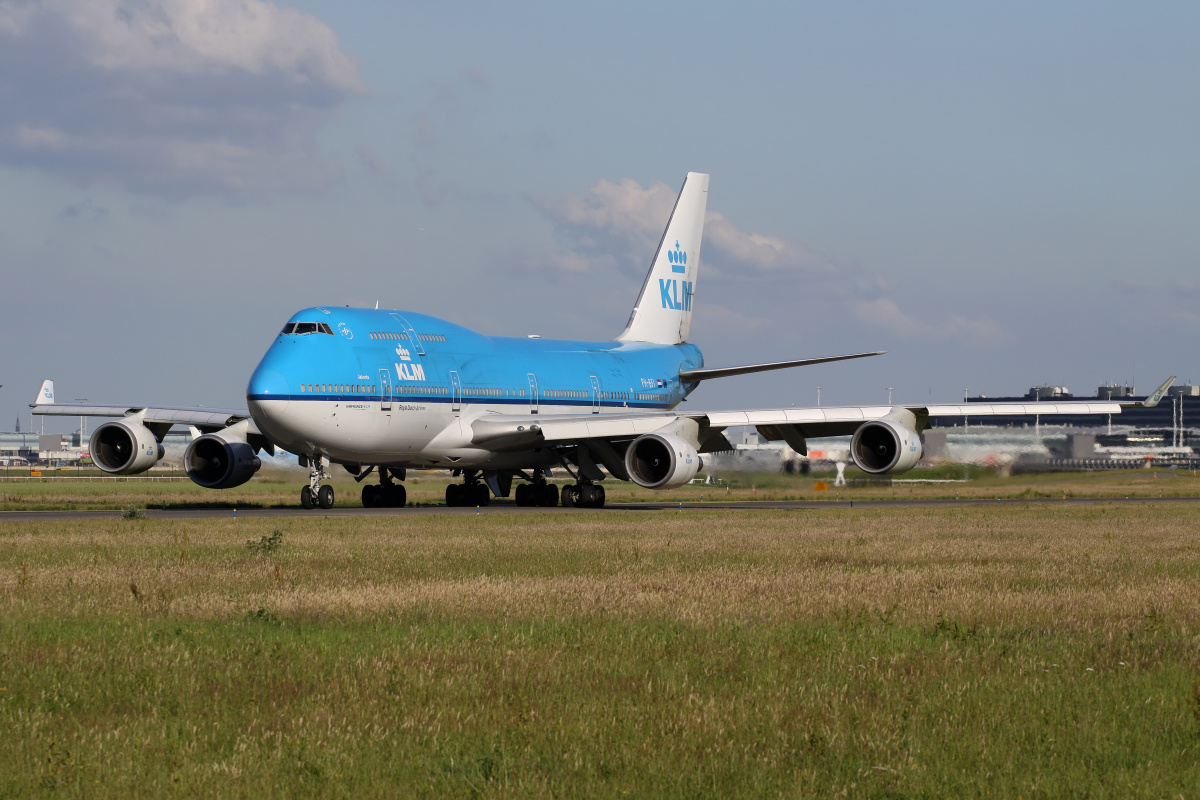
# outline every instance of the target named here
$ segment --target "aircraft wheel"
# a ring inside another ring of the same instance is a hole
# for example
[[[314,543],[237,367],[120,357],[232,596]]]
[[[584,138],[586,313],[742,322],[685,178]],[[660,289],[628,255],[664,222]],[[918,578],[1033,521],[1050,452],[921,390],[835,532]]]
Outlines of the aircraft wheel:
[[[388,494],[388,507],[399,508],[405,507],[406,503],[406,488],[402,485],[397,484],[392,486],[391,490]]]
[[[306,510],[312,509],[315,504],[313,494],[310,487],[306,486],[302,488],[300,495],[300,503],[302,508]]]
[[[559,493],[557,485],[548,483],[541,488],[540,506],[545,507],[553,507],[559,504]]]
[[[460,506],[461,494],[460,484],[452,483],[447,486],[445,494],[445,502],[448,507],[456,507]]]
[[[576,506],[576,491],[574,487],[568,485],[563,487],[561,493],[561,505],[568,508]]]
[[[593,496],[592,507],[599,509],[604,507],[606,498],[606,495],[604,487],[600,485],[595,485],[593,488]]]
[[[581,484],[576,487],[577,497],[577,504],[579,507],[588,508],[592,507],[594,494],[594,487],[587,484]]]
[[[362,487],[361,498],[363,508],[374,508],[379,506],[379,488],[371,483]]]
[[[522,483],[517,485],[514,492],[516,505],[522,507],[530,506],[529,499],[530,484]]]
[[[334,490],[332,486],[327,484],[322,486],[318,493],[318,500],[319,504],[322,509],[329,509],[334,506],[335,500]]]
[[[483,483],[477,483],[472,489],[474,504],[478,506],[488,506],[490,499],[490,491],[487,485]]]

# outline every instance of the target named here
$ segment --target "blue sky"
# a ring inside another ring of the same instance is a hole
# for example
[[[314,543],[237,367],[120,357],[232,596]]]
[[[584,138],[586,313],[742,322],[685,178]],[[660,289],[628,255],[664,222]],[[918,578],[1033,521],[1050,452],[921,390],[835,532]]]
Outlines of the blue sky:
[[[1116,4],[800,3],[796,4],[262,3],[253,0],[0,0],[0,399],[0,427],[10,428],[43,377],[55,377],[63,399],[241,406],[247,376],[283,321],[297,308],[318,304],[381,304],[433,313],[490,333],[607,338],[621,329],[685,171],[713,174],[692,333],[711,366],[885,348],[884,358],[711,383],[689,403],[714,408],[812,404],[819,384],[824,402],[879,402],[893,385],[897,401],[960,398],[963,389],[995,395],[1050,381],[1084,394],[1105,380],[1136,380],[1144,391],[1168,374],[1199,378],[1193,341],[1200,332],[1200,50],[1200,8],[1188,3]]]

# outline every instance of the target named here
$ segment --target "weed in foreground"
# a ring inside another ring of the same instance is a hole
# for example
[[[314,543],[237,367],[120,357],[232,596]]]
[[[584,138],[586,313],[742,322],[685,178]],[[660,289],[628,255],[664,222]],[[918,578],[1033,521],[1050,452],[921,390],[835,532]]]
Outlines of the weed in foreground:
[[[276,529],[268,536],[262,536],[257,542],[252,540],[246,542],[246,547],[250,552],[262,555],[270,554],[275,552],[281,547],[283,535],[281,531]]]
[[[141,519],[145,518],[145,511],[135,505],[130,505],[122,511],[122,518],[127,520],[136,519]]]

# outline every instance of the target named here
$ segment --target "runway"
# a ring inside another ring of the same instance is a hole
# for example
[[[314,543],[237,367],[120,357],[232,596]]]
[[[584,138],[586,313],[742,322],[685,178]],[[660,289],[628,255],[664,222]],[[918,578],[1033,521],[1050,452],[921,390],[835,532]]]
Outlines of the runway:
[[[613,504],[601,510],[556,507],[546,508],[528,508],[505,503],[474,508],[452,508],[441,505],[420,505],[397,509],[370,509],[357,507],[305,510],[295,507],[243,508],[189,508],[145,509],[145,519],[152,520],[239,518],[332,518],[431,515],[507,515],[524,513],[543,514],[618,514],[634,512],[676,512],[734,510],[767,511],[855,510],[885,508],[940,508],[990,506],[1062,505],[1067,506],[1134,503],[1149,504],[1177,503],[1184,504],[1200,504],[1200,497],[1131,498],[1117,497],[1065,498],[922,500],[763,501],[749,502],[706,502]],[[123,512],[119,510],[83,510],[79,511],[0,511],[0,523],[67,521],[94,519],[120,519]]]

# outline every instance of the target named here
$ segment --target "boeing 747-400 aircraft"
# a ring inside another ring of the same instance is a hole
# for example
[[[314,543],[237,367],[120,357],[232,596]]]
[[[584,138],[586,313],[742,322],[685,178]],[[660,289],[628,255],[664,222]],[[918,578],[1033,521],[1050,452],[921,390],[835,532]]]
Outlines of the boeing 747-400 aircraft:
[[[850,455],[857,467],[871,474],[903,473],[922,457],[920,434],[931,417],[1030,414],[1116,414],[1121,403],[886,405],[693,412],[674,409],[704,381],[769,370],[878,355],[870,353],[706,369],[700,350],[688,342],[710,176],[688,173],[626,328],[611,342],[486,336],[451,322],[408,310],[311,307],[292,315],[249,379],[246,410],[55,404],[53,381],[43,383],[33,413],[121,417],[96,427],[89,444],[95,466],[112,474],[145,472],[163,457],[162,438],[174,424],[190,425],[200,430],[183,455],[186,472],[199,485],[219,490],[244,484],[259,470],[259,451],[287,450],[311,471],[299,497],[302,507],[332,508],[335,497],[325,469],[338,463],[362,481],[374,472],[378,481],[363,485],[363,506],[402,507],[407,502],[403,483],[408,469],[443,469],[460,479],[445,489],[448,506],[486,505],[491,497],[515,497],[517,505],[603,507],[605,474],[652,489],[668,489],[689,482],[702,466],[702,454],[731,449],[722,432],[731,426],[753,426],[769,440],[782,440],[804,455],[806,438],[851,435]],[[549,469],[561,467],[575,479],[561,491],[545,479]],[[1156,403],[1170,381],[1148,400]]]

